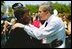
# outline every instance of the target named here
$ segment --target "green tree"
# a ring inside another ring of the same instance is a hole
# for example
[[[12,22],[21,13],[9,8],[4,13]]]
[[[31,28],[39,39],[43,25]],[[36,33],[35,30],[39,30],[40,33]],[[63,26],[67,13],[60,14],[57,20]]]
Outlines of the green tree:
[[[8,9],[9,14],[7,14],[11,17],[13,17],[13,11],[12,7],[9,7],[9,11]]]
[[[38,7],[40,6],[37,5],[26,5],[26,9],[27,7],[29,9],[31,14],[34,13],[36,13],[38,11]]]

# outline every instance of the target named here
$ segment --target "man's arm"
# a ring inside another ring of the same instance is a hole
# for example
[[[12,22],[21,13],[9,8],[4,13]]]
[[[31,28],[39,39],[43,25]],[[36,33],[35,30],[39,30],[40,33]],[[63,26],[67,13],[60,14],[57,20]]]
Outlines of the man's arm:
[[[45,27],[41,29],[40,27],[39,29],[32,25],[27,26],[26,24],[24,27],[25,31],[31,36],[36,38],[39,39],[39,40],[51,35],[56,33],[58,26],[55,22],[53,22],[51,23]]]
[[[27,33],[29,35],[35,38],[39,39],[39,40],[51,35],[56,33],[58,32],[56,32],[60,24],[58,26],[57,22],[59,21],[55,22],[57,21],[53,21],[51,22],[45,27],[41,29],[42,28],[38,28],[30,24],[31,25],[25,25],[18,23],[14,25],[15,29],[16,27],[20,27],[24,28],[24,29]]]

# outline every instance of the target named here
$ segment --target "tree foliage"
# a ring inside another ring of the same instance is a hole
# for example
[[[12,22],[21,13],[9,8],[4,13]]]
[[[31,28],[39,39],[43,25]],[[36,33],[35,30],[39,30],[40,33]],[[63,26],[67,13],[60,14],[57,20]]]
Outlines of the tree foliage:
[[[27,7],[29,9],[31,14],[34,13],[36,13],[38,11],[38,7],[40,6],[37,5],[26,5],[26,9]]]
[[[63,4],[57,3],[59,2],[53,3],[50,1],[51,2],[43,3],[44,4],[50,4],[51,5],[53,9],[57,9],[58,12],[64,14],[62,13],[66,14],[64,13],[68,14],[71,14],[71,3],[68,4],[70,5]],[[29,9],[31,14],[34,13],[36,13],[38,11],[39,5],[26,4],[25,7]],[[12,14],[13,14],[12,8],[10,6],[9,8],[9,13]],[[1,1],[1,5],[4,5],[4,1]]]

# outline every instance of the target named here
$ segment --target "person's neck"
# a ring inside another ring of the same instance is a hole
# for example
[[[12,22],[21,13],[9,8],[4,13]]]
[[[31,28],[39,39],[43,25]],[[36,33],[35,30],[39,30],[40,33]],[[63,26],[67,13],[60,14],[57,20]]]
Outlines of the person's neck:
[[[45,20],[50,19],[48,18],[52,15],[51,14],[47,14],[46,16],[41,17],[41,20]]]

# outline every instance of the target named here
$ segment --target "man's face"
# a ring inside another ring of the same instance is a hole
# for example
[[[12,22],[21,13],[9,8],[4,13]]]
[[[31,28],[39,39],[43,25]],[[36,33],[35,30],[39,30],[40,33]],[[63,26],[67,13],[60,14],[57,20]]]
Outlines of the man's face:
[[[45,17],[46,13],[47,12],[44,12],[42,7],[39,7],[39,9],[38,13],[40,17]]]

